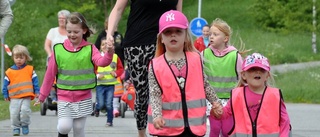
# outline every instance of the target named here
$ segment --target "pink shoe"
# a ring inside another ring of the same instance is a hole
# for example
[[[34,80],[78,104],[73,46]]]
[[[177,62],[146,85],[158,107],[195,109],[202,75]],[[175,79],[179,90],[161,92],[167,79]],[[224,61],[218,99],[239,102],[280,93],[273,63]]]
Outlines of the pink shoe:
[[[117,110],[115,110],[113,111],[114,117],[118,117],[119,115],[119,111]]]

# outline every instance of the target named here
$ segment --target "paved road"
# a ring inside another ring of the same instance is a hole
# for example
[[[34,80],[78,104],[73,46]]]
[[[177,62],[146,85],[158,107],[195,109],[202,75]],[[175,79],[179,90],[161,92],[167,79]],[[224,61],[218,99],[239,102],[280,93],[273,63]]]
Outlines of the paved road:
[[[304,104],[287,104],[287,107],[293,129],[293,137],[316,137],[320,135],[320,105]],[[132,111],[126,111],[126,118],[114,118],[114,127],[105,127],[104,125],[107,117],[97,117],[89,116],[87,119],[86,127],[85,129],[86,137],[137,137],[137,132],[135,126],[135,121]],[[31,119],[32,123],[30,126],[30,132],[29,137],[56,137],[57,135],[56,124],[57,126],[57,117],[54,111],[48,110],[46,116],[40,116],[40,112],[34,112]],[[12,136],[12,130],[10,127],[10,120],[4,120],[0,122],[0,137],[7,137]],[[72,137],[72,133],[71,131],[70,137]],[[208,135],[205,136],[208,137]]]

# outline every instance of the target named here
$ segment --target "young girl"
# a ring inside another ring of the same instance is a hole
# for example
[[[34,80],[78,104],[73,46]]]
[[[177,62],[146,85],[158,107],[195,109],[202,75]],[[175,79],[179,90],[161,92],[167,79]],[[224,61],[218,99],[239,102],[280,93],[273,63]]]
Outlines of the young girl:
[[[235,119],[234,125],[229,135],[234,136],[254,136],[252,137],[261,136],[270,136],[289,137],[291,128],[289,118],[284,101],[282,97],[282,94],[280,89],[269,86],[268,78],[269,79],[273,80],[270,70],[268,59],[262,55],[258,53],[254,53],[251,55],[247,56],[244,61],[240,79],[237,88],[232,90],[231,97],[227,104],[223,109],[223,114],[220,119],[224,119],[233,116],[234,121]],[[212,115],[217,116],[216,113]]]
[[[14,65],[9,68],[5,73],[4,81],[2,90],[3,96],[6,101],[10,101],[10,113],[11,125],[13,129],[13,136],[20,136],[20,127],[22,130],[22,134],[26,136],[29,132],[29,128],[31,112],[30,106],[31,100],[32,100],[39,95],[39,84],[37,75],[34,70],[33,66],[25,64],[27,61],[31,61],[32,59],[29,54],[28,50],[25,46],[19,45],[15,45],[12,50],[13,54]]]
[[[195,40],[194,45],[196,49],[200,52],[201,52],[209,46],[209,38],[210,34],[209,36],[210,26],[208,25],[204,25],[202,29],[202,36],[201,36]]]
[[[190,34],[188,28],[188,21],[185,15],[179,11],[171,10],[166,12],[160,17],[159,24],[159,32],[157,42],[156,53],[155,57],[151,62],[149,68],[149,76],[150,104],[148,112],[148,129],[150,134],[159,137],[193,137],[204,136],[206,132],[206,98],[212,103],[217,101],[218,99],[214,91],[206,80],[203,70],[201,58],[199,54],[193,46]]]
[[[86,41],[92,32],[89,28],[85,19],[80,13],[74,12],[67,17],[66,27],[68,39],[61,43],[54,46],[53,56],[50,58],[47,69],[40,92],[39,100],[35,104],[36,106],[39,102],[43,102],[50,92],[50,90],[56,76],[57,76],[58,113],[58,124],[57,128],[59,133],[59,137],[67,137],[71,129],[73,129],[74,136],[81,137],[85,137],[84,130],[86,118],[92,111],[91,89],[96,86],[96,76],[94,70],[94,65],[101,66],[106,66],[111,63],[114,50],[112,46],[107,45],[107,51],[103,57],[94,45]]]
[[[232,31],[229,25],[224,21],[220,19],[215,19],[211,24],[209,40],[210,38],[210,46],[202,52],[204,60],[204,67],[205,73],[208,77],[209,83],[216,91],[218,96],[221,100],[224,106],[230,96],[230,91],[235,87],[238,80],[238,76],[241,70],[242,58],[237,49],[233,46],[229,44],[230,38],[231,40],[231,35]],[[219,137],[221,133],[222,137],[227,137],[227,133],[231,130],[233,123],[232,117],[228,119],[222,120],[216,120],[209,116],[210,126],[210,137]]]

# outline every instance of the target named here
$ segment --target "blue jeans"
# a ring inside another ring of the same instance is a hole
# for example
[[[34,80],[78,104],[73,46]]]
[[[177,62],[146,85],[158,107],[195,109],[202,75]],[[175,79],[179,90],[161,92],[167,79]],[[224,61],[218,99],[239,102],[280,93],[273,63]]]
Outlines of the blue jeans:
[[[96,110],[99,111],[103,108],[105,107],[107,112],[107,122],[109,123],[113,123],[113,105],[114,89],[114,85],[98,85],[96,88],[96,102],[97,102],[96,106]]]

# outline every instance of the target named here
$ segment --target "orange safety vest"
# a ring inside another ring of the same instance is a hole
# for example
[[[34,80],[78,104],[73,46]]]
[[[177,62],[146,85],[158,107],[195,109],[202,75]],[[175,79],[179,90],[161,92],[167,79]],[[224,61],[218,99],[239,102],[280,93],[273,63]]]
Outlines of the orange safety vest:
[[[251,136],[255,137],[259,136],[268,137],[279,137],[280,133],[280,117],[281,109],[280,111],[281,105],[281,92],[278,88],[267,87],[263,94],[259,110],[258,109],[258,114],[255,120],[251,122],[251,117],[250,117],[246,102],[245,92],[246,92],[244,87],[240,87],[233,89],[231,97],[231,108],[233,109],[233,113],[235,122],[234,123],[234,127],[231,133],[230,137],[238,137]]]
[[[175,76],[165,58],[164,55],[161,56],[152,60],[151,64],[157,81],[162,92],[162,116],[164,119],[166,124],[162,130],[158,130],[154,128],[153,122],[151,106],[149,104],[148,111],[148,125],[149,133],[153,135],[166,136],[173,136],[181,134],[187,126],[191,129],[192,133],[198,136],[204,136],[206,132],[206,98],[204,88],[203,73],[203,69],[201,59],[199,54],[194,52],[186,52],[187,68],[187,74],[184,88],[180,88],[177,81]]]
[[[35,96],[34,91],[32,80],[33,68],[33,66],[27,65],[23,68],[18,70],[15,70],[10,68],[5,72],[10,82],[10,83],[8,86],[9,97],[12,98],[18,98],[31,97],[31,100],[33,100]]]
[[[122,82],[120,78],[121,77],[117,77],[117,82],[118,80],[119,84],[115,84],[114,97],[121,97],[123,95],[124,91],[123,83]]]

